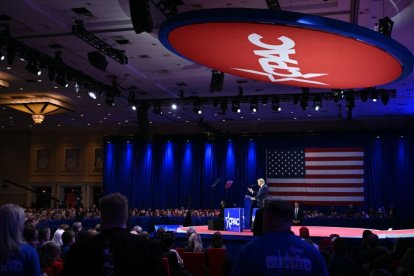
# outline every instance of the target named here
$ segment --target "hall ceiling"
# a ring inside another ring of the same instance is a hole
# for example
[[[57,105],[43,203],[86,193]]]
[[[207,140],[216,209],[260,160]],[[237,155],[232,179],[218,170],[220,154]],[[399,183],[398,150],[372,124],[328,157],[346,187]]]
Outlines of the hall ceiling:
[[[323,100],[321,111],[314,111],[310,100],[308,110],[304,111],[299,105],[292,102],[281,102],[282,111],[276,112],[271,109],[270,96],[285,94],[301,94],[301,88],[259,82],[225,74],[223,91],[210,93],[211,68],[207,68],[184,59],[167,50],[158,39],[159,26],[166,18],[152,3],[150,8],[154,27],[151,33],[136,34],[131,23],[128,0],[82,0],[66,1],[44,0],[0,0],[0,24],[9,23],[11,35],[27,45],[52,57],[57,50],[63,51],[61,57],[64,63],[108,85],[116,78],[123,93],[115,99],[116,106],[107,106],[104,95],[100,95],[96,100],[91,99],[84,86],[76,93],[73,80],[66,88],[49,81],[46,71],[39,78],[25,69],[27,62],[17,59],[10,65],[5,61],[0,61],[0,79],[8,81],[10,86],[0,90],[0,98],[46,95],[63,101],[72,107],[73,111],[47,116],[41,125],[33,125],[30,115],[4,107],[0,108],[0,131],[19,129],[41,130],[60,129],[74,130],[81,129],[100,130],[104,133],[132,133],[138,131],[136,112],[131,109],[127,99],[129,91],[135,91],[137,99],[166,99],[183,97],[213,97],[236,96],[241,85],[244,95],[264,95],[270,97],[266,105],[260,100],[257,113],[250,112],[248,102],[241,105],[241,113],[232,112],[230,103],[226,113],[222,114],[219,106],[207,105],[203,107],[202,122],[215,131],[233,133],[253,133],[275,131],[303,131],[361,129],[414,129],[414,73],[404,80],[377,88],[396,89],[396,97],[390,99],[387,105],[377,102],[356,100],[351,120],[347,113],[345,99],[336,103],[332,100]],[[392,37],[414,53],[414,1],[370,0],[365,1],[349,0],[281,0],[280,3],[282,10],[318,15],[354,23],[374,30],[379,19],[389,15],[395,21]],[[150,108],[148,118],[152,134],[175,133],[201,133],[206,131],[206,127],[200,127],[200,115],[193,112],[193,105],[185,105],[173,111],[163,106],[163,115],[154,114]],[[108,65],[105,72],[98,70],[89,63],[86,53],[97,50],[70,32],[75,20],[82,20],[86,29],[114,48],[125,50],[129,63],[123,66],[107,56]],[[201,9],[242,7],[267,9],[266,0],[182,0],[182,5],[177,5],[178,13]],[[326,93],[330,90],[310,89],[310,93]],[[79,11],[88,12],[79,15]]]

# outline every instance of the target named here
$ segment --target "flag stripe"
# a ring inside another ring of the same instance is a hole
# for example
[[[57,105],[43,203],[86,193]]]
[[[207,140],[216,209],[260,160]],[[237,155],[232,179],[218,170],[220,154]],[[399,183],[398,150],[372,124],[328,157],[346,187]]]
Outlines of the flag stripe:
[[[287,183],[279,183],[275,184],[269,184],[269,189],[276,189],[286,187],[300,187],[304,188],[308,187],[312,188],[313,187],[323,187],[327,188],[344,187],[361,187],[361,184],[353,183],[339,183],[341,184],[335,183]]]
[[[363,193],[364,191],[362,187],[284,187],[272,188],[273,187],[269,188],[269,193],[288,192],[300,192],[304,191],[309,192],[323,192],[327,193],[334,192],[346,192]]]
[[[311,183],[320,183],[322,184],[327,183],[325,184],[334,183],[358,183],[362,184],[363,183],[363,179],[362,178],[348,179],[320,179],[314,178],[316,179],[305,178],[307,179],[299,178],[288,178],[280,179],[274,178],[270,178],[267,180],[269,185],[281,183],[302,183],[306,185],[306,184]]]
[[[311,152],[309,153],[305,153],[305,158],[308,157],[364,157],[363,152],[320,152],[322,153],[316,152]]]
[[[314,196],[318,196],[322,197],[329,196],[344,197],[353,196],[357,196],[355,197],[362,196],[363,198],[364,194],[363,193],[353,192],[331,192],[328,194],[324,192],[272,192],[268,194],[270,195],[273,196],[310,196],[310,197]]]
[[[354,178],[363,178],[363,174],[359,175],[339,174],[336,174],[335,177],[336,179],[343,178],[341,179]],[[332,175],[308,175],[305,177],[310,178],[326,178],[333,179]]]
[[[333,156],[325,157],[308,157],[310,156],[304,158],[306,159],[304,160],[309,161],[346,161],[363,161],[363,156],[357,157],[337,157]]]
[[[326,152],[362,152],[363,154],[363,148],[307,148],[306,147],[305,152],[315,152],[319,153]]]
[[[308,170],[363,170],[363,166],[353,165],[344,165],[340,166],[336,165],[337,166],[331,165],[321,165],[323,164],[317,165],[311,165],[306,162],[306,164],[305,169]]]
[[[270,196],[284,199],[292,201],[311,202],[314,204],[325,203],[340,204],[359,203],[364,200],[364,152],[363,148],[309,148],[302,150],[297,150],[268,151],[267,158],[268,170],[268,183]]]
[[[328,201],[333,202],[333,203],[337,201],[344,202],[354,202],[363,201],[365,197],[361,196],[357,197],[357,196],[342,197],[334,196],[322,196],[324,197],[318,196],[308,196],[310,195],[302,196],[288,196],[282,195],[284,196],[271,196],[271,198],[280,199],[290,201],[298,201],[303,202],[301,201],[314,202],[312,201],[319,202]]]
[[[363,167],[363,161],[361,160],[347,160],[343,161],[339,160],[339,161],[334,160],[322,161],[318,161],[319,159],[315,161],[310,161],[306,160],[306,165],[309,166],[359,166]]]
[[[316,200],[306,200],[306,197],[298,198],[297,199],[289,198],[278,196],[272,196],[271,199],[278,199],[285,200],[293,202],[298,201],[302,203],[300,204],[307,205],[325,205],[329,206],[338,205],[347,205],[345,204],[362,205],[363,203],[363,197],[362,200],[355,200],[355,198],[352,198],[354,200],[350,200],[351,198],[347,198],[345,201],[342,197],[339,201],[339,199],[335,199],[323,201],[315,199]]]

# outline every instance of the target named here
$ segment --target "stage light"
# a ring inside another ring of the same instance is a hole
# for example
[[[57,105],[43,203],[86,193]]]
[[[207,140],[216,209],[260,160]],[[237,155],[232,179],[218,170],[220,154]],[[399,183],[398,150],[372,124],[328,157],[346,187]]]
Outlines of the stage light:
[[[322,105],[322,100],[320,95],[315,95],[314,98],[314,109],[315,111],[319,111]]]
[[[138,108],[134,105],[132,105],[131,108],[133,111],[136,111],[137,109]]]
[[[161,105],[158,103],[157,102],[154,106],[153,111],[153,113],[158,115],[162,115]]]
[[[193,106],[193,112],[195,113],[202,114],[201,107],[199,103],[194,103]]]
[[[38,66],[36,61],[32,60],[29,60],[29,61],[26,66],[27,67],[25,67],[27,71],[33,74],[37,74],[35,75],[39,76],[41,75],[41,70],[39,70]]]
[[[110,93],[107,92],[106,95],[106,99],[105,101],[108,106],[115,106],[115,102],[114,95]]]
[[[211,93],[216,91],[218,92],[222,91],[224,83],[224,73],[220,71],[216,70],[212,70],[212,73],[210,85],[210,91]]]
[[[241,111],[240,107],[240,103],[239,100],[233,100],[232,105],[232,111],[235,112],[240,113]]]
[[[386,91],[382,91],[381,94],[381,102],[384,104],[382,105],[387,105],[389,101],[389,95]]]
[[[227,109],[227,101],[228,100],[224,99],[220,102],[220,106],[221,114],[225,115],[224,114],[226,113]]]
[[[371,98],[373,102],[377,102],[378,98],[378,92],[374,90],[372,90],[371,93]]]
[[[5,60],[5,55],[1,52],[0,56],[0,60],[3,61]]]
[[[252,98],[250,104],[250,111],[253,111],[251,112],[256,113],[258,109],[258,99],[256,98]]]
[[[394,22],[393,22],[388,16],[381,19],[379,19],[378,32],[388,37],[391,37],[391,35],[393,27]]]
[[[55,81],[56,81],[56,83],[62,86],[67,87],[68,87],[68,84],[65,79],[65,75],[62,73],[58,73],[58,74]]]
[[[75,86],[75,91],[77,94],[80,90],[80,84],[77,82],[76,81],[74,88]]]
[[[276,111],[280,112],[282,110],[280,106],[280,98],[277,96],[273,98],[272,101],[272,110],[274,111]]]
[[[90,90],[88,93],[89,97],[95,100],[97,99],[97,95],[95,91]]]
[[[177,106],[174,102],[171,106],[172,109],[175,110],[177,109]]]

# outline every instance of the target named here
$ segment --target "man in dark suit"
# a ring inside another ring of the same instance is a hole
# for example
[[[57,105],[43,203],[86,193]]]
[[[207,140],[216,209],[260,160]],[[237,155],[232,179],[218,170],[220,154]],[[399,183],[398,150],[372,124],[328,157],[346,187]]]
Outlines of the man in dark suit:
[[[298,202],[295,202],[294,205],[293,222],[295,224],[299,224],[300,222],[303,218],[303,214],[302,207],[301,209]]]
[[[264,179],[262,178],[258,178],[260,179],[257,179],[258,186],[260,187],[256,195],[250,198],[253,200],[256,200],[257,204],[257,205],[259,208],[263,208],[264,206],[264,201],[267,199],[268,195],[268,187],[265,183]],[[248,188],[249,192],[253,193],[253,189],[252,188]]]

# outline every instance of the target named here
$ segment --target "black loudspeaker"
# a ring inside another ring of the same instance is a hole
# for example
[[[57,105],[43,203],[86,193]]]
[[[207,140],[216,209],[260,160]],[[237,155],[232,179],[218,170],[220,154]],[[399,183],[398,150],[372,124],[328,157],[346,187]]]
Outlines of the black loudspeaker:
[[[149,0],[129,0],[131,18],[134,29],[137,34],[144,32],[152,32],[153,28],[153,24],[150,9],[150,5]]]
[[[224,221],[222,220],[208,220],[208,230],[224,230]]]
[[[100,53],[96,51],[93,51],[88,53],[88,59],[91,65],[92,65],[96,68],[104,72],[106,70],[108,63],[105,58],[105,56]]]

